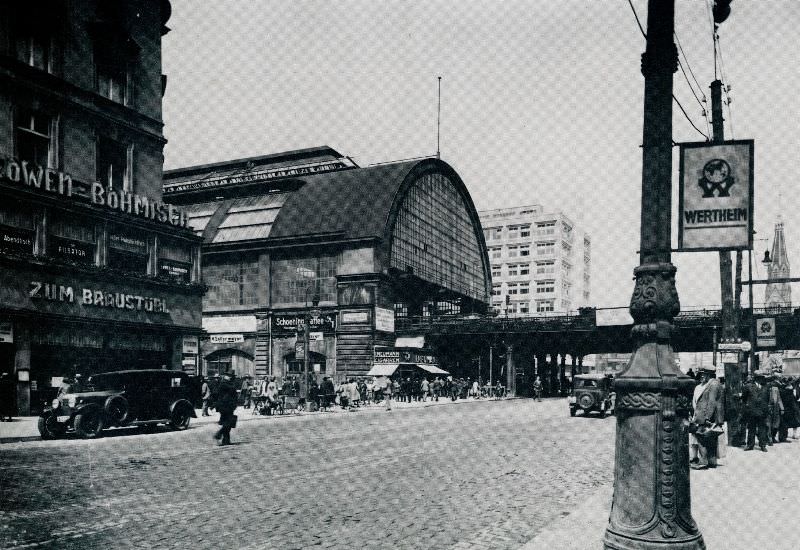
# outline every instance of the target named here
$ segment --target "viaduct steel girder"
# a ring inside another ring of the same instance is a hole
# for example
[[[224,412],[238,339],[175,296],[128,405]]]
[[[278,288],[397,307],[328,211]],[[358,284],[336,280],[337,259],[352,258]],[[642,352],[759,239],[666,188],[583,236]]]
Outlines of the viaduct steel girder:
[[[512,318],[481,316],[445,317],[434,319],[410,319],[398,320],[398,335],[425,334],[433,342],[439,345],[486,345],[487,340],[498,341],[548,353],[566,352],[581,355],[600,353],[627,353],[632,350],[631,325],[598,326],[594,309],[588,312],[575,315],[544,317],[522,317]],[[715,332],[720,339],[722,322],[721,310],[689,310],[679,314],[674,321],[675,333],[672,340],[675,352],[691,352],[712,351]],[[777,349],[800,349],[800,309],[782,308],[765,310],[761,309],[751,313],[750,309],[741,309],[739,336],[742,340],[751,340],[752,317],[775,317],[776,324]]]

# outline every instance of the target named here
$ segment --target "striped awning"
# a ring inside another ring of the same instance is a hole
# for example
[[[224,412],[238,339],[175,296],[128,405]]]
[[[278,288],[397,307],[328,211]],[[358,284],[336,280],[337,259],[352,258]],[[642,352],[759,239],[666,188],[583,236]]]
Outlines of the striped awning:
[[[375,364],[370,370],[367,374],[367,376],[391,376],[399,366],[398,364],[382,364]]]
[[[450,373],[436,366],[427,364],[419,364],[418,362],[417,366],[422,369],[430,373],[435,374],[440,374],[449,375]]]

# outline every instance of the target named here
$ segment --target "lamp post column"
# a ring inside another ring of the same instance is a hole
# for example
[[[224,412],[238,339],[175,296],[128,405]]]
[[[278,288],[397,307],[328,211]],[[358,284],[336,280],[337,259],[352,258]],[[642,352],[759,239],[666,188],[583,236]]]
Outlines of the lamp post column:
[[[645,79],[640,264],[634,271],[635,285],[629,309],[634,320],[632,334],[635,344],[630,363],[615,381],[617,422],[613,502],[604,541],[605,548],[621,550],[663,549],[670,548],[685,550],[705,549],[703,539],[691,514],[690,497],[687,418],[694,382],[676,368],[671,343],[672,319],[681,310],[675,284],[676,269],[671,263],[672,75],[677,69],[677,49],[673,42],[674,22],[674,0],[648,0],[647,49],[642,56],[641,69]]]

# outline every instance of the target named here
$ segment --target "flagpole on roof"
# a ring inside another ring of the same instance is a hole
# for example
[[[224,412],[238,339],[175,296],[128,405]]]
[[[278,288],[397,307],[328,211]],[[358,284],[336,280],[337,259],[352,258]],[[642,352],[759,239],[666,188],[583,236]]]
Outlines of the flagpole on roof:
[[[441,103],[441,83],[442,77],[438,76],[438,91],[437,114],[437,147],[436,158],[440,160],[440,125]]]

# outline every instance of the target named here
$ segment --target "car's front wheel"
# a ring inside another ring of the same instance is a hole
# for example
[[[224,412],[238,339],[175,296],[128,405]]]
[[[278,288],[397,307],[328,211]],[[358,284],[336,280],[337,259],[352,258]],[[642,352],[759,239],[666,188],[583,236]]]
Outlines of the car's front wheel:
[[[59,422],[55,414],[48,414],[38,419],[38,430],[42,438],[46,440],[56,439],[63,436],[66,431],[66,426]]]
[[[76,415],[74,424],[76,433],[82,437],[91,439],[96,438],[100,435],[104,427],[104,421],[102,412],[98,409],[92,409],[77,415]]]
[[[191,420],[191,412],[187,406],[176,406],[171,415],[170,426],[176,430],[184,430],[188,428]]]

